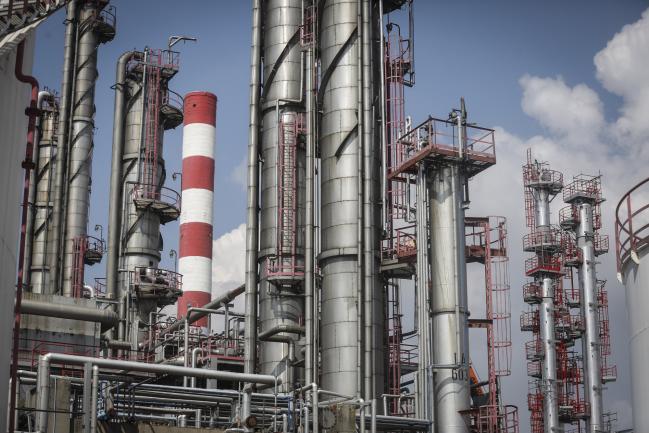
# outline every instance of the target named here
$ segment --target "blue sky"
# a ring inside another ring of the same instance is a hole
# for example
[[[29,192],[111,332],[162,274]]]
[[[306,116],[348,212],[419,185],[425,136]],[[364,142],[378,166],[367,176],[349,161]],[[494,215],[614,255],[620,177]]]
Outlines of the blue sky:
[[[490,214],[503,213],[510,218],[510,224],[519,222],[524,207],[486,198],[487,194],[503,195],[503,191],[485,184],[486,180],[519,182],[521,158],[520,147],[530,145],[551,149],[572,149],[571,144],[550,121],[550,113],[539,108],[532,84],[548,84],[542,90],[562,90],[561,82],[569,89],[581,83],[597,96],[605,125],[614,125],[629,96],[621,92],[611,93],[598,78],[594,58],[625,25],[638,21],[649,4],[646,0],[573,0],[523,1],[505,0],[446,2],[415,0],[417,85],[406,92],[407,110],[415,122],[429,114],[443,116],[457,104],[460,96],[466,97],[471,120],[485,126],[503,128],[495,140],[505,142],[498,156],[507,161],[506,149],[516,149],[510,156],[511,164],[481,181],[474,181],[476,208]],[[238,172],[246,153],[250,30],[250,1],[166,0],[112,0],[117,9],[117,35],[114,41],[100,47],[96,101],[97,111],[90,228],[97,224],[106,225],[112,122],[114,70],[117,57],[126,50],[165,46],[169,35],[186,35],[198,38],[198,42],[177,46],[181,52],[181,70],[170,86],[181,95],[193,90],[210,90],[218,95],[214,239],[231,231],[245,221],[245,190]],[[60,87],[63,46],[63,13],[59,12],[38,28],[34,71],[42,85],[55,89]],[[506,386],[509,401],[519,405],[523,431],[527,430],[526,418],[524,365],[515,351],[515,380],[522,383]],[[619,336],[615,342],[616,359],[625,360],[626,328],[623,296],[612,299],[611,313],[622,316],[618,325],[612,322],[613,333]],[[165,136],[165,155],[169,174],[180,169],[182,131],[180,127]],[[623,413],[621,427],[628,426],[628,377],[623,363],[620,382],[609,385],[611,401],[618,401]],[[525,339],[517,330],[520,292],[520,257],[512,260],[513,331],[518,344]],[[177,247],[177,226],[174,222],[165,228],[164,266],[173,267],[168,258],[169,249]],[[613,203],[617,201],[615,194],[632,184],[633,179],[617,179],[613,174],[610,178]],[[625,152],[623,148],[604,140],[603,148],[612,155]],[[592,158],[583,164],[585,170],[599,170]],[[102,264],[87,272],[92,276],[103,276]],[[519,81],[525,75],[548,78],[543,81]],[[556,152],[550,154],[558,160],[574,154]],[[513,248],[520,248],[519,237],[509,241]],[[517,236],[522,233],[522,226],[511,231]],[[581,168],[576,168],[566,175],[577,174]],[[614,280],[611,286],[623,291]],[[568,92],[568,102],[576,95]],[[605,275],[615,275],[610,268]]]

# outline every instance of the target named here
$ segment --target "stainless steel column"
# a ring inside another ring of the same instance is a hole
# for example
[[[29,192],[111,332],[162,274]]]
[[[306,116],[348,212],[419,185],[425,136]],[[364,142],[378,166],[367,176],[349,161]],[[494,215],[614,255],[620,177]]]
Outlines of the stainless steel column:
[[[587,401],[590,406],[590,418],[586,421],[589,428],[588,433],[596,433],[604,430],[602,392],[601,345],[599,327],[597,289],[597,281],[595,265],[594,233],[593,214],[594,209],[591,203],[584,202],[577,205],[579,214],[579,225],[576,233],[577,239],[577,246],[582,250],[582,261],[579,271],[583,287],[581,300],[585,325],[585,332],[582,337],[582,348],[584,367],[584,385]]]
[[[79,12],[78,39],[77,54],[71,124],[67,193],[66,198],[65,245],[64,249],[62,290],[64,296],[73,296],[72,278],[74,263],[74,239],[86,235],[90,200],[91,176],[95,107],[94,102],[95,84],[98,77],[97,64],[97,50],[101,40],[95,26],[100,9],[99,4],[91,0],[82,4]]]
[[[69,142],[69,122],[72,103],[72,90],[74,78],[74,67],[76,54],[77,8],[78,0],[73,0],[68,3],[67,9],[64,53],[63,76],[61,87],[61,96],[55,171],[52,222],[52,235],[51,242],[48,246],[50,263],[49,268],[49,283],[48,292],[53,293],[59,290],[61,270],[63,260],[61,252],[63,243],[65,221],[63,215],[66,185],[65,184]]]
[[[34,176],[34,213],[31,263],[30,267],[32,292],[37,293],[46,293],[49,286],[49,270],[50,258],[48,248],[52,230],[51,218],[53,191],[54,165],[57,144],[56,129],[59,113],[59,108],[53,97],[47,92],[40,92],[49,94],[42,103],[39,125],[38,159]]]
[[[542,286],[541,301],[539,306],[540,338],[543,349],[542,372],[541,380],[544,397],[544,426],[545,432],[550,433],[557,432],[561,425],[559,418],[558,407],[557,374],[556,347],[556,340],[554,314],[555,283],[553,278],[546,276],[541,279]],[[541,232],[548,232],[550,228],[550,191],[541,183],[533,186],[536,214],[536,231]],[[543,179],[542,171],[538,178]],[[548,254],[546,251],[539,254]]]
[[[322,117],[319,131],[321,159],[321,252],[319,260],[322,273],[321,328],[321,388],[348,395],[357,395],[359,374],[357,346],[358,342],[359,308],[357,301],[359,279],[357,266],[359,218],[359,176],[358,114],[359,74],[358,55],[357,0],[326,0],[321,3],[320,37],[319,41],[322,77],[320,88]]]
[[[303,97],[304,74],[300,38],[303,10],[303,0],[267,0],[264,5],[263,25],[264,31],[264,54],[262,110],[262,131],[261,150],[263,163],[261,174],[260,244],[258,258],[260,269],[259,296],[259,329],[262,333],[283,325],[300,325],[304,312],[303,284],[296,277],[282,276],[276,281],[269,276],[268,260],[280,254],[297,256],[297,265],[304,268],[304,196],[305,152],[294,132],[298,121],[297,116],[304,112]],[[278,375],[286,382],[289,344],[283,342],[261,341],[259,349],[260,373]],[[293,235],[296,248],[294,253],[285,245],[280,245],[281,225],[289,222],[280,220],[280,188],[289,185],[295,187],[296,212],[293,216],[297,228]],[[284,152],[284,159],[291,150],[280,146],[280,141],[292,140],[297,149],[294,162],[297,173],[293,176],[290,158],[281,160],[280,151]],[[281,337],[297,341],[299,337],[294,334],[280,333]],[[283,382],[283,391],[290,391],[292,384]],[[278,166],[283,161],[287,172]]]
[[[432,329],[432,360],[434,372],[435,430],[440,433],[468,433],[468,416],[460,412],[470,409],[469,358],[469,348],[467,318],[468,314],[465,249],[465,235],[463,197],[463,174],[458,164],[436,166],[429,172],[430,252],[432,291],[431,299]]]

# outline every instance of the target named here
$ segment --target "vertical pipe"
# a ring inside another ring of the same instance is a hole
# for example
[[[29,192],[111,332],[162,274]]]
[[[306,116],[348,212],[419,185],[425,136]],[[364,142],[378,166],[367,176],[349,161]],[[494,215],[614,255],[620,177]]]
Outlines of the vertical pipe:
[[[54,293],[60,289],[59,284],[61,269],[61,254],[65,221],[63,217],[64,203],[65,177],[69,147],[68,134],[68,127],[72,103],[72,92],[76,51],[77,6],[78,0],[73,0],[68,3],[67,9],[65,39],[63,73],[58,131],[58,141],[56,157],[54,191],[54,198],[52,218],[52,239],[49,246],[50,272],[49,293]]]
[[[82,426],[84,433],[91,433],[91,423],[92,387],[92,383],[93,365],[90,363],[85,363],[83,366],[83,408]]]
[[[92,366],[92,388],[91,403],[90,412],[91,410],[90,429],[91,433],[97,433],[97,415],[98,405],[99,383],[99,368],[96,366]]]
[[[373,153],[372,68],[370,43],[372,38],[370,22],[371,18],[370,9],[370,0],[362,0],[362,25],[360,50],[361,54],[361,70],[362,112],[363,124],[361,140],[362,144],[363,172],[362,176],[363,198],[363,270],[364,281],[363,285],[364,315],[364,398],[367,402],[375,397],[374,357],[376,341],[374,325],[374,305],[377,294],[375,254],[376,250],[376,240],[374,223],[373,200],[375,194],[373,174],[374,174],[372,157]]]
[[[590,406],[590,416],[587,422],[589,426],[588,433],[595,433],[606,430],[603,421],[601,350],[601,342],[599,336],[599,327],[597,289],[597,281],[595,265],[593,206],[590,202],[579,203],[579,225],[577,233],[577,244],[582,252],[582,261],[579,273],[582,285],[582,302],[586,332],[582,338],[583,355],[585,376],[584,386],[587,400]]]
[[[144,57],[142,52],[130,51],[121,55],[117,63],[114,104],[111,170],[110,182],[107,263],[107,296],[113,299],[117,297],[117,291],[120,247],[120,238],[122,218],[122,171],[124,143],[124,129],[126,113],[127,86],[125,81],[126,67],[131,60],[140,60]]]
[[[467,318],[468,314],[466,276],[464,214],[462,188],[464,175],[460,166],[456,164],[438,166],[432,172],[432,177],[429,185],[430,233],[430,252],[432,287],[432,356],[433,368],[438,368],[435,373],[434,388],[436,431],[440,433],[468,433],[468,425],[466,412],[470,407],[470,388],[468,374],[468,335]]]
[[[258,265],[257,258],[258,236],[258,201],[259,151],[258,147],[259,131],[259,116],[260,84],[262,18],[261,13],[261,0],[253,0],[252,23],[251,66],[248,147],[248,171],[246,243],[245,308],[244,370],[244,372],[254,374],[256,361],[257,325],[257,293]],[[242,418],[245,420],[251,413],[250,392],[245,392],[243,398]]]
[[[430,325],[428,259],[428,226],[426,193],[427,189],[427,168],[421,163],[417,172],[416,190],[416,239],[417,251],[416,274],[416,323],[418,334],[419,357],[417,377],[417,399],[418,417],[430,419],[430,401],[431,393],[428,388],[427,373],[430,366],[430,336],[429,331]]]
[[[36,131],[36,119],[38,112],[37,105],[39,85],[37,80],[32,76],[24,75],[22,70],[23,64],[25,40],[19,43],[16,53],[14,74],[17,80],[31,85],[31,91],[30,106],[24,111],[28,116],[28,128],[25,149],[25,158],[22,164],[25,172],[24,177],[21,218],[21,227],[18,262],[18,270],[14,311],[14,319],[11,380],[9,418],[9,432],[13,431],[15,420],[15,415],[18,357],[21,314],[20,315],[23,289],[30,284],[30,272],[25,273],[24,265],[27,234],[26,230],[27,226],[31,172],[34,166],[33,157],[33,150]]]
[[[306,113],[306,157],[305,180],[305,276],[304,284],[305,292],[305,308],[304,312],[306,333],[305,338],[305,372],[304,381],[308,383],[315,382],[314,369],[315,358],[314,353],[314,327],[313,318],[315,314],[313,302],[314,296],[314,181],[315,167],[314,163],[315,153],[315,125],[314,118],[315,114],[314,73],[314,60],[315,28],[310,29],[314,39],[307,48],[306,55],[306,69],[305,73],[306,83],[305,97]],[[313,21],[311,25],[315,27]],[[311,19],[315,20],[315,16]]]

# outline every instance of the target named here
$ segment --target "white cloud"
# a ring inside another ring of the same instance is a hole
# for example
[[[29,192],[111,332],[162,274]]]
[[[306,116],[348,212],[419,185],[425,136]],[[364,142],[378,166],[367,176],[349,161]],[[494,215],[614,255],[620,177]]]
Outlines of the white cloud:
[[[596,55],[594,61],[597,72],[597,76],[606,89],[624,98],[625,103],[621,110],[621,116],[613,126],[613,132],[617,135],[619,140],[629,140],[636,143],[649,137],[649,81],[646,74],[649,69],[649,10],[646,10],[639,21],[626,26],[609,41],[606,47]]]
[[[604,123],[603,106],[597,93],[584,84],[579,84],[571,88],[567,86],[561,77],[553,78],[543,78],[526,75],[519,80],[523,91],[522,107],[525,113],[537,120],[552,133],[568,138],[572,142],[586,145],[598,135]]]
[[[245,271],[245,247],[246,225],[242,224],[213,241],[212,289],[212,296],[216,297],[233,288],[243,283]]]

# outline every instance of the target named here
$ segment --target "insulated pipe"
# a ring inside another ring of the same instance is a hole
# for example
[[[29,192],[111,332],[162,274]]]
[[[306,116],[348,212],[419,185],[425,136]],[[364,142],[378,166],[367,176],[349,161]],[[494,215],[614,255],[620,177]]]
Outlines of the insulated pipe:
[[[25,150],[25,158],[22,164],[24,171],[24,178],[21,217],[21,227],[18,262],[18,269],[14,310],[13,347],[12,356],[9,425],[9,431],[13,431],[15,423],[16,384],[20,328],[22,296],[24,286],[28,287],[30,283],[30,272],[25,273],[25,252],[27,236],[26,227],[27,227],[31,171],[34,167],[33,156],[33,151],[36,128],[36,118],[38,114],[37,104],[39,88],[39,83],[33,76],[25,75],[22,70],[23,66],[25,40],[19,43],[16,53],[14,75],[19,82],[29,84],[31,88],[30,106],[24,111],[28,118],[28,126]]]
[[[20,313],[33,315],[91,322],[100,323],[105,327],[114,327],[119,321],[119,315],[113,311],[107,309],[103,310],[73,305],[46,302],[26,299],[22,301],[20,308]]]
[[[185,317],[188,307],[202,307],[211,301],[212,283],[212,253],[213,225],[215,131],[217,96],[208,92],[191,92],[184,97],[184,116],[182,166],[182,185],[178,271],[183,277],[183,295],[178,301],[177,317]],[[207,327],[207,318],[198,321],[198,326]]]
[[[304,380],[308,383],[315,381],[314,366],[317,357],[314,352],[315,348],[314,306],[313,301],[314,295],[314,214],[315,134],[315,77],[314,40],[307,48],[305,57],[306,69],[305,73],[306,81],[305,98],[306,120],[306,141],[305,194],[305,262],[304,281],[305,303],[304,308],[305,334],[305,354],[304,358],[305,366]],[[312,35],[315,39],[315,31]]]
[[[601,349],[599,316],[598,312],[599,306],[597,295],[596,259],[594,245],[594,226],[593,222],[594,212],[593,204],[589,202],[578,203],[579,223],[577,234],[577,246],[582,250],[582,261],[579,271],[583,289],[581,298],[585,324],[585,333],[582,337],[583,356],[585,377],[584,386],[588,403],[590,407],[590,416],[587,420],[588,433],[597,433],[606,429],[603,418]]]
[[[52,363],[59,363],[69,365],[79,365],[90,364],[101,369],[106,368],[162,374],[173,376],[184,376],[233,381],[255,384],[262,384],[276,386],[281,382],[275,376],[219,371],[207,369],[194,369],[190,368],[130,361],[107,359],[55,353],[50,353],[39,356],[38,367],[37,392],[38,397],[37,408],[37,432],[44,433],[48,431],[48,415],[50,392],[50,367]]]
[[[52,217],[52,238],[49,246],[50,276],[48,293],[53,293],[53,288],[60,288],[59,281],[61,272],[63,236],[65,222],[63,215],[65,205],[64,200],[65,182],[69,145],[68,139],[70,114],[72,105],[72,92],[74,76],[74,67],[76,55],[77,8],[78,0],[73,0],[68,3],[67,9],[64,54],[63,75],[61,87],[61,98],[58,128],[58,138],[55,169],[54,194]]]
[[[115,300],[117,293],[119,259],[122,207],[122,172],[124,141],[124,135],[126,96],[127,89],[125,81],[127,64],[132,60],[143,60],[143,52],[130,51],[121,55],[117,63],[114,104],[112,154],[110,184],[107,259],[107,291],[106,296]]]
[[[469,348],[467,320],[468,311],[465,249],[465,232],[462,184],[464,175],[459,164],[452,164],[435,166],[430,173],[429,193],[430,253],[432,292],[431,298],[432,330],[432,362],[435,373],[433,396],[435,407],[435,431],[439,433],[468,433],[468,421],[467,412],[471,406],[469,375]]]
[[[261,43],[262,21],[261,0],[253,0],[252,23],[251,66],[249,120],[248,155],[247,222],[246,229],[246,260],[245,301],[246,309],[244,351],[244,371],[250,374],[256,370],[257,294],[258,268],[257,254],[258,244],[258,209],[259,149],[259,126],[261,78]],[[249,417],[250,412],[249,398],[243,406],[243,418]]]
[[[428,228],[427,195],[427,186],[428,182],[427,169],[422,162],[418,168],[416,187],[416,244],[418,248],[416,266],[416,324],[418,336],[419,358],[418,364],[416,394],[417,392],[417,416],[432,420],[433,408],[431,399],[432,393],[428,381],[428,373],[431,363],[430,343],[430,318],[428,258]],[[388,415],[387,411],[384,415]]]

